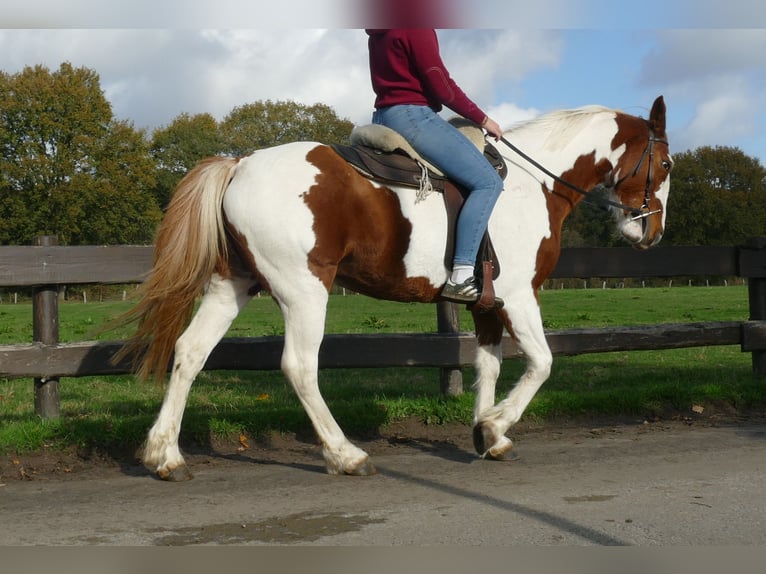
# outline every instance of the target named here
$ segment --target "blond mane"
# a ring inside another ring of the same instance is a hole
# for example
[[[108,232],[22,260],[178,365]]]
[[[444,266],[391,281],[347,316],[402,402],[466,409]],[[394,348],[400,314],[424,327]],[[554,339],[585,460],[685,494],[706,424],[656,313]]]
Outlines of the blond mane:
[[[560,149],[566,141],[570,141],[573,136],[580,132],[597,117],[606,114],[617,114],[617,110],[598,105],[589,105],[578,108],[563,110],[555,110],[515,125],[508,131],[512,134],[523,136],[530,132],[542,132],[544,136],[544,147],[551,149]]]

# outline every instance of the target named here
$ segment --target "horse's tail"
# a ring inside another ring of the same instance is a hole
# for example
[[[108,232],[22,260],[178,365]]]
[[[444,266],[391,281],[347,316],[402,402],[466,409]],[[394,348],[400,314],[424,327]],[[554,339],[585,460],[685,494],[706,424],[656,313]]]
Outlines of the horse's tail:
[[[153,266],[146,280],[139,288],[139,301],[135,307],[117,320],[118,324],[139,323],[136,332],[113,358],[115,362],[130,355],[134,357],[134,370],[139,378],[146,379],[153,375],[158,382],[163,379],[177,339],[190,320],[193,313],[195,301],[216,269],[225,269],[228,262],[222,200],[238,161],[234,158],[216,157],[203,160],[183,178],[176,189],[158,231],[155,243]]]

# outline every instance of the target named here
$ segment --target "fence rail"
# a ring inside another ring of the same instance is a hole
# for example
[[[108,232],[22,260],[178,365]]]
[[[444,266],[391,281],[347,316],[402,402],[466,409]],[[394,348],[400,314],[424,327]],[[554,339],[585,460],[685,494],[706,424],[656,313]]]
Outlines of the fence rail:
[[[559,356],[618,351],[653,350],[742,344],[743,352],[766,348],[766,321],[704,322],[596,329],[571,329],[550,331],[546,333],[553,354]],[[319,356],[320,368],[350,368],[408,366],[458,368],[473,363],[476,346],[475,336],[468,333],[431,333],[427,334],[328,334],[323,341]],[[126,374],[132,371],[128,360],[113,365],[108,359],[122,346],[119,341],[101,342],[82,342],[52,345],[37,342],[14,345],[0,345],[0,377],[39,377],[44,378]],[[222,339],[205,364],[205,370],[279,370],[283,342],[282,337],[232,338]],[[521,357],[521,351],[511,337],[503,338],[503,358]]]
[[[755,238],[742,247],[661,247],[643,252],[627,248],[565,248],[551,278],[646,278],[692,276],[738,276],[748,280],[750,317],[735,322],[705,322],[596,329],[549,330],[547,337],[554,355],[740,344],[743,351],[752,353],[753,373],[759,377],[766,375],[766,238]],[[152,264],[152,246],[91,246],[69,247],[55,245],[55,238],[41,237],[31,246],[0,246],[0,287],[33,287],[34,343],[0,346],[0,377],[34,377],[36,411],[44,417],[58,417],[58,377],[130,373],[129,363],[111,364],[110,357],[120,346],[120,341],[68,343],[58,343],[58,306],[57,289],[59,285],[141,283]],[[460,392],[462,380],[454,381],[457,368],[472,363],[477,344],[473,336],[459,332],[453,305],[439,303],[439,334],[327,335],[320,351],[321,368],[411,366],[442,367],[442,389],[449,392]],[[208,370],[267,370],[279,368],[283,340],[279,337],[227,338],[220,342],[204,366]],[[511,337],[504,337],[503,358],[512,358],[521,355]]]
[[[640,251],[629,248],[564,248],[558,263],[550,278],[623,278],[697,276],[736,276],[746,278],[766,278],[766,238],[758,238],[745,247],[660,247],[650,250]],[[153,248],[149,246],[70,246],[45,245],[41,246],[0,246],[0,287],[28,287],[45,285],[106,284],[139,283],[151,267]]]

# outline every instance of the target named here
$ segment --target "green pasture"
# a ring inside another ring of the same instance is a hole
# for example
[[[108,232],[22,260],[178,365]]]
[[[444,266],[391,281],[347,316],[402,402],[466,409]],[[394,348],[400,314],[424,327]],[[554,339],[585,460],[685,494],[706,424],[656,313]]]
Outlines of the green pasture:
[[[559,417],[614,416],[641,418],[692,414],[692,406],[713,409],[747,409],[766,405],[766,381],[753,380],[750,355],[730,346],[655,351],[621,352],[555,358],[552,375],[533,401],[524,417],[554,421]],[[159,408],[163,390],[151,383],[139,383],[129,376],[65,378],[61,382],[61,419],[44,421],[34,415],[32,379],[0,380],[0,453],[73,446],[99,452],[138,447]],[[333,413],[350,436],[374,436],[384,426],[404,417],[417,417],[427,424],[454,422],[470,424],[473,396],[470,387],[474,375],[469,367],[464,370],[465,395],[449,399],[440,395],[438,368],[389,368],[385,369],[330,369],[320,372],[320,385]],[[747,287],[742,286],[698,287],[546,290],[540,294],[546,328],[602,327],[676,322],[744,320],[748,317]],[[184,419],[182,442],[201,444],[230,437],[263,435],[273,432],[311,434],[307,417],[280,372],[203,372],[193,387]],[[327,333],[436,332],[435,306],[386,302],[355,295],[333,295],[329,301]],[[129,307],[129,302],[60,303],[60,339],[65,342],[128,337],[129,330],[98,334],[98,329]],[[276,305],[267,297],[255,298],[232,326],[228,336],[244,337],[283,334],[282,320]],[[32,311],[29,303],[15,305],[0,303],[0,345],[27,342],[32,339]],[[520,360],[506,360],[498,386],[498,398],[508,393],[524,367]],[[464,312],[461,323],[467,332],[473,326],[469,314]]]

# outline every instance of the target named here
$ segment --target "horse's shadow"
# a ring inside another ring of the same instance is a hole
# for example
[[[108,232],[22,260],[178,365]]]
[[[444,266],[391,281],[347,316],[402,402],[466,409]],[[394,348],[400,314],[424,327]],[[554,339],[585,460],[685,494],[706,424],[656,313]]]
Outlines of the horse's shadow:
[[[389,438],[387,442],[391,445],[401,446],[452,462],[467,464],[471,464],[479,458],[471,451],[467,450],[461,446],[449,441],[424,438]]]
[[[247,455],[239,453],[214,453],[209,456],[220,459],[238,463],[246,463],[261,466],[279,466],[292,469],[321,474],[326,474],[326,469],[322,460],[316,463],[300,462],[279,460],[275,458],[257,457]]]
[[[371,459],[375,462],[388,456],[406,454],[408,450],[422,453],[451,462],[463,464],[472,464],[480,459],[475,453],[449,441],[412,437],[385,437],[381,436],[375,439],[366,439],[360,442],[360,446],[370,452]],[[210,448],[198,453],[214,459],[258,466],[276,466],[325,475],[327,471],[321,453],[321,447],[312,441],[302,440],[311,444],[312,448],[302,449],[301,454],[293,454],[288,457],[277,455],[278,447],[268,446],[240,452],[223,452]],[[306,462],[294,460],[299,457],[306,457]]]

